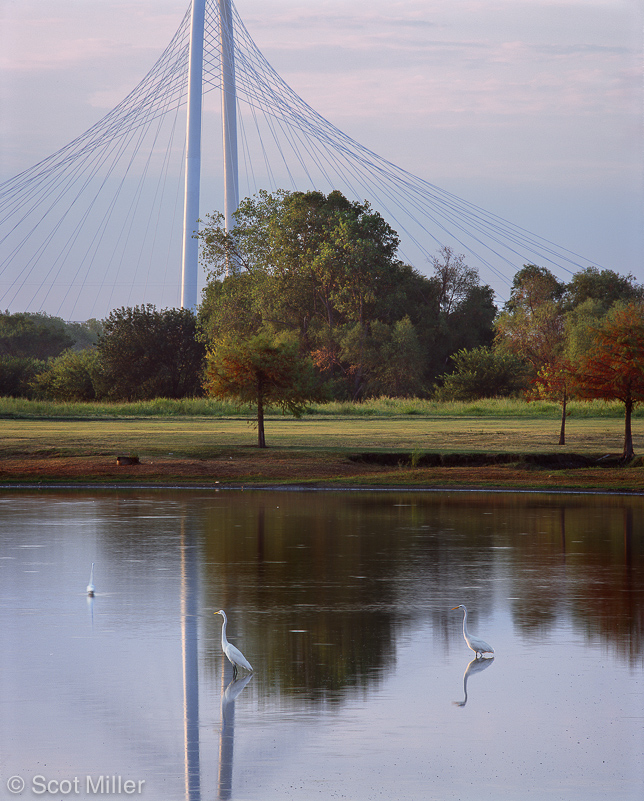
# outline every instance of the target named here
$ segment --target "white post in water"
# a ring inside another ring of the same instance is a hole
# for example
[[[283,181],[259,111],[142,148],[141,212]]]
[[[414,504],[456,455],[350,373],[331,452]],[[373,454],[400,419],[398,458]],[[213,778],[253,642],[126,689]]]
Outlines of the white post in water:
[[[220,32],[222,80],[222,114],[223,136],[224,171],[225,190],[224,207],[225,227],[228,232],[233,226],[233,215],[239,204],[237,133],[235,65],[233,30],[231,8],[231,0],[219,0]]]
[[[189,64],[189,74],[187,120],[187,133],[183,241],[181,307],[193,309],[197,306],[198,242],[194,237],[198,228],[201,160],[202,86],[205,13],[206,0],[193,0],[192,7]]]

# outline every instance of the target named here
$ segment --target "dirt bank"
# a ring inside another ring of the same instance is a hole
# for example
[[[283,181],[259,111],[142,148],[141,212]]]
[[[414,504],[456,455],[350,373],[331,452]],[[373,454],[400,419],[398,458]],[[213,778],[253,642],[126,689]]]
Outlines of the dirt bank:
[[[229,485],[234,486],[273,485],[354,486],[434,488],[485,488],[510,489],[612,491],[644,493],[644,467],[608,467],[554,468],[518,463],[417,467],[401,464],[394,466],[354,461],[345,456],[323,455],[297,455],[274,452],[267,455],[247,453],[206,460],[170,457],[140,458],[141,463],[136,465],[117,465],[116,457],[94,456],[7,457],[0,459],[0,484],[127,484],[205,486]]]

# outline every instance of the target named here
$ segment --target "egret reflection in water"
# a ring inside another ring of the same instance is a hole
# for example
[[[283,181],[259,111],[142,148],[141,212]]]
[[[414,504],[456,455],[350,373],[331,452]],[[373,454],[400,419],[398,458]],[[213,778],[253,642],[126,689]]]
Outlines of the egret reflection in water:
[[[467,683],[470,676],[484,670],[494,662],[494,657],[490,658],[483,658],[477,657],[468,664],[463,676],[463,687],[464,697],[463,701],[453,701],[454,705],[461,707],[465,706],[468,700],[467,689]]]
[[[236,699],[253,677],[251,673],[239,679],[233,678],[222,694],[221,703],[221,724],[220,733],[219,756],[218,799],[230,799],[232,795],[232,787],[234,740],[234,712]]]

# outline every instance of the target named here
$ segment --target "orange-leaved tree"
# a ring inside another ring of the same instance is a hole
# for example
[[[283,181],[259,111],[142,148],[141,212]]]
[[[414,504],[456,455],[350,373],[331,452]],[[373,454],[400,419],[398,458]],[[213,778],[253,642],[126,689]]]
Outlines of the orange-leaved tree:
[[[286,339],[275,339],[263,333],[243,339],[232,337],[218,343],[207,354],[205,389],[210,396],[233,400],[243,404],[250,403],[257,407],[258,446],[265,449],[264,414],[268,407],[277,407],[299,418],[309,402],[321,398],[321,390],[315,377],[313,365],[310,359],[299,354],[297,343]]]
[[[534,397],[556,401],[561,405],[562,411],[559,441],[558,445],[565,445],[565,428],[568,402],[574,394],[575,380],[573,365],[567,358],[560,356],[558,360],[545,364],[537,373],[533,381],[534,394],[528,396],[528,401]]]
[[[640,302],[617,303],[595,329],[592,345],[577,365],[576,376],[576,387],[580,396],[588,399],[619,400],[625,406],[625,428],[623,457],[626,461],[634,456],[631,422],[632,412],[636,403],[644,401],[644,303]]]
[[[496,319],[496,348],[502,352],[512,353],[529,365],[533,391],[527,395],[528,399],[539,397],[558,401],[562,407],[562,417],[559,444],[565,444],[565,426],[567,402],[570,396],[565,356],[565,310],[563,302],[565,287],[548,269],[532,265],[526,265],[515,275],[510,299]]]

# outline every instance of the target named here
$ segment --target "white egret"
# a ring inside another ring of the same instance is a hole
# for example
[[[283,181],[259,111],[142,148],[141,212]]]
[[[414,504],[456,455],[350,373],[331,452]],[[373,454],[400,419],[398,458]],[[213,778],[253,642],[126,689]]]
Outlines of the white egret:
[[[92,597],[95,595],[94,576],[94,562],[91,565],[91,571],[89,584],[87,586],[86,591],[88,596]]]
[[[222,649],[224,653],[233,666],[233,678],[237,677],[237,669],[240,668],[252,673],[253,669],[251,665],[238,648],[228,642],[226,636],[227,618],[224,610],[220,610],[214,614],[223,616],[221,641]]]
[[[453,608],[449,611],[453,611],[457,609],[463,609],[464,613],[463,620],[463,636],[469,648],[475,653],[477,658],[484,653],[494,653],[494,649],[485,641],[469,634],[467,630],[467,610],[466,606],[462,604]]]

